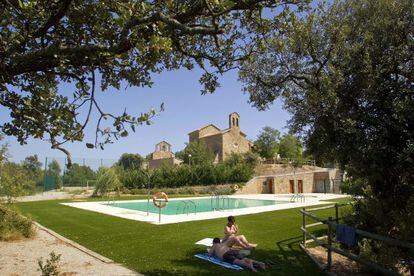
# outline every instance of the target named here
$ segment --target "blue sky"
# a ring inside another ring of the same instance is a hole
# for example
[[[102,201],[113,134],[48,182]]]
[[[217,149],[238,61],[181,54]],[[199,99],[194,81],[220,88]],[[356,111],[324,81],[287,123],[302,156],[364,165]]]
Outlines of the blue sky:
[[[130,114],[136,114],[148,110],[152,107],[157,108],[163,101],[165,105],[165,111],[155,118],[153,125],[138,127],[136,133],[130,132],[129,136],[106,146],[104,150],[92,149],[87,149],[85,143],[94,141],[94,131],[96,120],[92,120],[86,131],[85,141],[77,143],[66,144],[66,148],[71,152],[74,158],[117,159],[123,153],[138,153],[144,156],[154,150],[154,145],[164,139],[173,145],[173,151],[182,150],[188,140],[187,133],[211,122],[221,128],[228,128],[228,114],[236,110],[241,116],[240,125],[242,130],[247,134],[249,139],[255,139],[261,129],[265,126],[270,126],[286,132],[286,122],[290,117],[288,113],[282,109],[281,102],[276,102],[268,111],[260,112],[248,104],[248,95],[243,93],[241,84],[237,79],[237,71],[227,72],[220,80],[222,86],[213,94],[201,95],[200,90],[201,86],[198,81],[201,72],[197,70],[189,71],[184,69],[179,71],[167,72],[153,76],[154,84],[152,88],[141,88],[131,87],[127,89],[123,88],[119,90],[111,89],[103,92],[98,91],[98,101],[105,110],[113,112],[122,112],[125,106]],[[27,145],[22,146],[12,137],[6,137],[5,141],[9,143],[12,160],[17,161],[24,159],[28,155],[37,154],[42,161],[46,157],[66,157],[59,151],[50,149],[49,142],[30,139]],[[61,85],[62,94],[70,95],[72,88],[68,85]],[[7,120],[9,110],[1,109],[0,114],[1,121]]]

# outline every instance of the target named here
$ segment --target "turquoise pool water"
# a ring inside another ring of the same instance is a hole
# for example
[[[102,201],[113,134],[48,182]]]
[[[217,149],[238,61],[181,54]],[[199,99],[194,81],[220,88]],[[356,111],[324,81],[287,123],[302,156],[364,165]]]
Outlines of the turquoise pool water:
[[[174,215],[192,213],[208,212],[216,210],[220,210],[237,209],[253,207],[273,205],[287,203],[289,203],[285,201],[263,200],[251,199],[229,198],[224,197],[219,199],[215,198],[186,199],[169,201],[166,207],[162,209],[162,215]],[[105,204],[117,207],[146,212],[147,210],[147,202],[115,202],[117,203]],[[159,210],[158,208],[154,206],[152,200],[150,200],[149,208],[149,212],[158,214]]]

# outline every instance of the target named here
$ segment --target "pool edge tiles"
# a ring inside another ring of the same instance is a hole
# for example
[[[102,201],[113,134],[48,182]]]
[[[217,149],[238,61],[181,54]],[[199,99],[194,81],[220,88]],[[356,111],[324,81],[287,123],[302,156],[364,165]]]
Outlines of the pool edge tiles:
[[[330,202],[321,200],[327,200],[346,197],[348,195],[332,194],[304,194],[312,197],[306,198],[306,202],[302,203],[298,202],[289,202],[273,205],[227,210],[194,213],[173,215],[161,215],[161,221],[159,221],[159,214],[153,213],[149,213],[148,216],[146,212],[105,205],[108,201],[81,202],[59,203],[63,205],[104,214],[137,221],[146,222],[159,225],[193,221],[219,218],[223,218],[231,215],[235,216],[251,214],[302,207],[306,207],[323,204],[329,204]],[[263,200],[284,201],[280,199],[282,198],[286,199],[286,195],[264,194],[253,194],[249,195],[233,195],[228,197],[235,198],[254,199]],[[144,199],[145,200],[127,200],[115,201],[118,202],[145,202],[148,200]],[[209,197],[189,197],[184,200],[207,198]],[[169,201],[182,200],[184,198],[174,198]],[[149,203],[152,204],[152,199]]]

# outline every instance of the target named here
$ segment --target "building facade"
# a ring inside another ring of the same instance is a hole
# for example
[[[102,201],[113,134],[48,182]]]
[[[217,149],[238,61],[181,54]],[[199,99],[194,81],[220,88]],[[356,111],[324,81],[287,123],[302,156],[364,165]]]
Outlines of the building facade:
[[[245,134],[240,130],[240,115],[236,112],[234,112],[229,115],[229,127],[223,130],[212,124],[207,125],[189,133],[189,142],[201,142],[205,143],[209,150],[213,152],[215,157],[214,161],[219,162],[223,161],[232,153],[244,153],[249,151],[252,149],[253,143],[247,139]]]
[[[244,194],[285,194],[308,193],[340,193],[343,175],[342,171],[338,169],[331,169],[312,166],[306,166],[293,170],[292,168],[275,165],[266,165],[268,168],[260,164],[256,169],[255,176],[237,193]]]
[[[172,151],[172,145],[165,141],[162,141],[155,145],[155,150],[151,155],[151,157],[148,163],[148,165],[150,169],[154,169],[158,168],[163,165],[178,165],[182,163],[183,162],[179,159],[175,158],[175,157]]]

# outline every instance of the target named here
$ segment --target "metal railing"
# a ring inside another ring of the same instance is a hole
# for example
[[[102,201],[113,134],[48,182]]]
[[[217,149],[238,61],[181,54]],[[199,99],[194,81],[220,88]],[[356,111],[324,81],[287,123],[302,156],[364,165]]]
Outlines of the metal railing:
[[[275,158],[273,159],[260,160],[259,163],[262,164],[295,164],[312,166],[316,166],[316,161],[314,160],[302,160],[294,158]]]
[[[176,214],[180,214],[180,209],[182,210],[181,213],[181,214],[185,214],[185,212],[188,216],[190,212],[190,205],[194,207],[194,214],[197,214],[197,206],[195,202],[191,200],[183,200],[179,202],[181,202],[181,205],[177,207],[176,212]]]
[[[344,206],[350,205],[353,203],[337,203],[337,204],[315,208],[307,209],[304,208],[299,211],[303,215],[301,230],[303,234],[303,240],[300,245],[303,250],[308,253],[306,247],[306,243],[314,242],[327,250],[327,263],[324,269],[331,272],[332,262],[332,252],[334,252],[347,257],[352,260],[368,267],[376,271],[386,275],[399,275],[394,271],[392,271],[370,260],[368,260],[350,252],[348,252],[333,245],[334,237],[333,233],[340,220],[338,213],[338,208]],[[355,229],[356,234],[365,238],[381,241],[388,245],[402,247],[410,249],[414,249],[414,244],[373,233],[358,229]],[[319,217],[314,214],[310,213],[312,211],[328,209],[331,208],[335,208],[335,220],[331,216],[327,220]],[[318,237],[308,231],[308,228],[319,225],[327,225],[327,235]],[[316,223],[306,224],[307,217],[317,221]],[[308,235],[311,239],[307,239]]]
[[[304,203],[305,201],[305,196],[302,194],[298,193],[293,195],[292,196],[290,200],[290,202],[298,202],[300,200],[301,203]]]
[[[222,210],[229,209],[230,205],[230,198],[226,195],[218,195],[213,193],[210,198],[211,200],[211,210],[218,210],[216,211]],[[227,201],[227,208],[225,208],[226,203]]]

